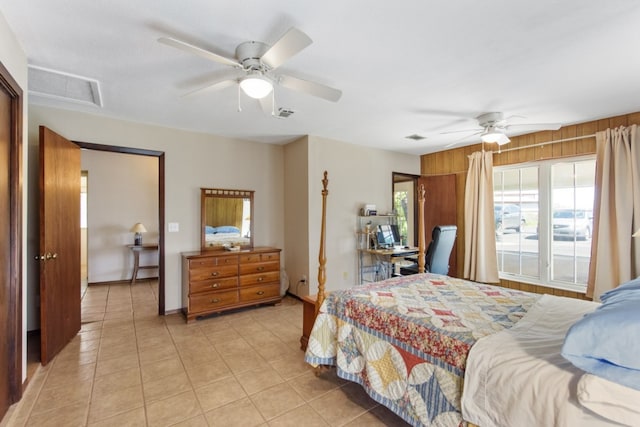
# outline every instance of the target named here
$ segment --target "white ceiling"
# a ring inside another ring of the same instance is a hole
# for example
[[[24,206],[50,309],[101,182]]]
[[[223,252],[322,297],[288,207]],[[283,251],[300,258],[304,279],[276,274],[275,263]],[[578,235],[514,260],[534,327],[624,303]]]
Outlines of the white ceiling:
[[[101,84],[103,108],[32,97],[30,102],[165,126],[270,143],[286,143],[302,135],[309,134],[367,146],[415,154],[431,153],[469,134],[439,134],[447,131],[476,128],[475,117],[484,112],[499,111],[514,118],[511,123],[576,123],[640,110],[640,2],[635,0],[548,0],[529,1],[499,0],[407,0],[394,2],[378,0],[329,0],[312,2],[288,0],[213,1],[193,0],[0,0],[0,10],[25,50],[30,64],[95,79]],[[157,42],[161,36],[177,37],[232,58],[237,44],[251,39],[272,44],[293,25],[311,36],[313,43],[278,69],[285,73],[342,89],[343,97],[335,103],[276,87],[276,103],[295,112],[289,119],[277,119],[264,114],[255,100],[243,97],[239,113],[237,87],[182,96],[230,68]],[[404,137],[415,133],[428,137],[418,143]],[[458,146],[480,142],[477,136],[460,142]]]

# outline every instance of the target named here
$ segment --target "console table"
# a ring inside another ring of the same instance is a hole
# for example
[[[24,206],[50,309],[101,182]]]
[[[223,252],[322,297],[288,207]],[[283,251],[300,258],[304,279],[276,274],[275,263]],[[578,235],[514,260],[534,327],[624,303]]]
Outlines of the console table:
[[[140,253],[144,251],[158,251],[158,244],[145,244],[141,245],[126,245],[132,251],[134,259],[134,267],[130,284],[134,286],[139,270],[148,269],[158,269],[158,265],[140,265]]]

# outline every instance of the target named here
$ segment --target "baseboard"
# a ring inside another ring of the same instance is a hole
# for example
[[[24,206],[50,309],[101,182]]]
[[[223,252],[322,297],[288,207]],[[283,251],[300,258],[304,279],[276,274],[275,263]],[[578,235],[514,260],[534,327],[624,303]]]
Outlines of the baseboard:
[[[164,315],[166,316],[176,314],[182,314],[182,309],[180,308],[176,309],[170,310],[166,310]]]
[[[104,281],[102,282],[88,282],[87,285],[90,286],[115,285],[113,284],[130,284],[131,280],[127,279],[125,280]],[[139,282],[151,280],[156,280],[160,279],[156,276],[157,277],[149,277],[137,278],[135,282]]]

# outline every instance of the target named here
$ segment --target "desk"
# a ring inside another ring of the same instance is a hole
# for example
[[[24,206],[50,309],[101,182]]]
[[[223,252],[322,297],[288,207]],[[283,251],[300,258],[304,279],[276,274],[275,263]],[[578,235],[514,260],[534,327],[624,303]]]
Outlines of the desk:
[[[395,268],[395,264],[399,261],[404,261],[405,257],[419,253],[418,247],[400,247],[402,248],[384,249],[359,249],[359,264],[360,284],[367,282],[373,282],[392,277]],[[364,256],[371,257],[371,264],[365,265]],[[365,278],[368,273],[373,277]]]
[[[126,245],[132,251],[134,259],[134,267],[130,284],[134,286],[139,270],[146,269],[157,269],[159,265],[148,265],[140,266],[140,253],[144,251],[158,251],[158,244],[145,244],[141,245]]]

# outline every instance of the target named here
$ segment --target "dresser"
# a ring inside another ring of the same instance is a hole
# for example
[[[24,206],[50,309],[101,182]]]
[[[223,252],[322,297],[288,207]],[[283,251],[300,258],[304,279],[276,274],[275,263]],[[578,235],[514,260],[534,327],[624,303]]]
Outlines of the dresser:
[[[280,249],[269,247],[257,247],[250,250],[243,250],[238,252],[224,251],[195,251],[182,254],[182,308],[188,323],[199,317],[236,308],[267,303],[276,303],[281,301],[280,290]]]

